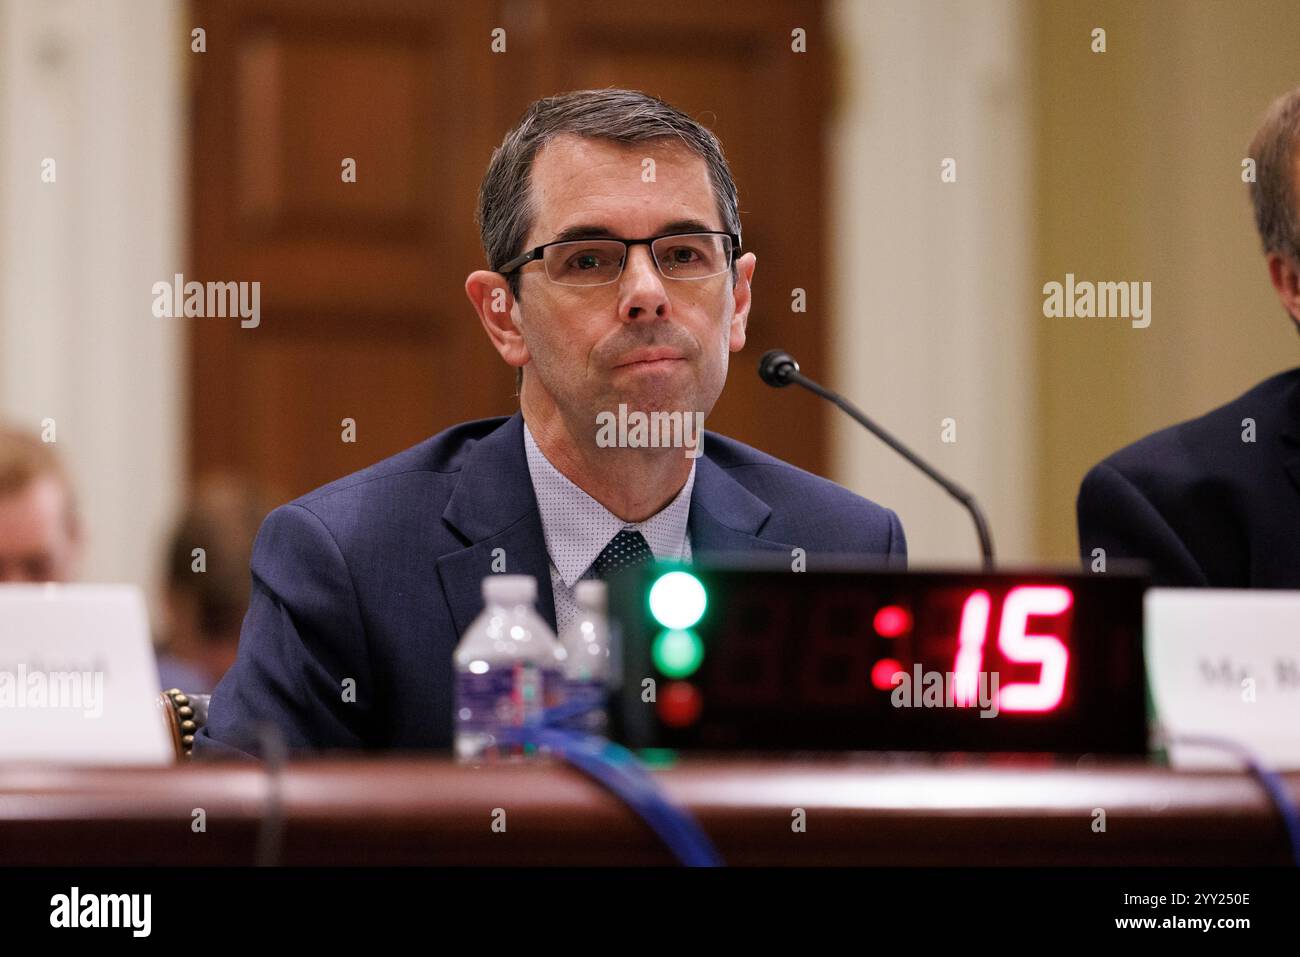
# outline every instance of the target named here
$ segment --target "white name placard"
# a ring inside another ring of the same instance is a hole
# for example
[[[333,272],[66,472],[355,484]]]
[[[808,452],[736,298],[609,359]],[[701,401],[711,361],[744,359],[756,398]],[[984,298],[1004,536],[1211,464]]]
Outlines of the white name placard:
[[[174,760],[171,740],[157,708],[158,680],[144,600],[138,588],[124,585],[0,585],[0,762],[29,761],[92,765],[130,764],[149,765],[169,764]]]
[[[1158,720],[1171,737],[1209,737],[1232,740],[1251,750],[1266,766],[1278,770],[1300,770],[1300,592],[1264,590],[1152,589],[1145,596],[1147,671]],[[1211,747],[1171,746],[1169,755],[1176,768],[1241,767],[1240,761]]]

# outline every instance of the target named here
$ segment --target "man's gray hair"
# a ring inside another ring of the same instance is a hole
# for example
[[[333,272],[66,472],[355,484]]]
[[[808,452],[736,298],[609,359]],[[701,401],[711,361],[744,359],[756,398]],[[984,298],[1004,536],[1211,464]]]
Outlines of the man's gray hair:
[[[1255,160],[1255,181],[1248,184],[1257,227],[1265,253],[1277,253],[1300,262],[1300,226],[1297,222],[1295,168],[1297,142],[1300,142],[1300,87],[1279,97],[1269,108],[1261,125],[1250,144],[1248,156]]]
[[[495,271],[520,253],[536,217],[530,187],[532,165],[537,152],[555,137],[564,134],[630,144],[675,137],[706,163],[723,230],[740,235],[740,227],[737,190],[719,141],[712,132],[684,113],[656,97],[634,90],[612,88],[571,92],[536,100],[494,151],[479,191],[476,217],[489,268]],[[519,298],[519,275],[515,273],[508,279],[513,296]]]

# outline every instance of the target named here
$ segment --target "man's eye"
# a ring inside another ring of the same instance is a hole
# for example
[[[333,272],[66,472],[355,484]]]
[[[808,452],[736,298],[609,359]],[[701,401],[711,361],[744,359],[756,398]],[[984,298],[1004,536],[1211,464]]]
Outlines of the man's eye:
[[[672,247],[668,252],[668,260],[675,264],[685,264],[695,262],[700,258],[698,251],[691,247],[687,246]]]
[[[583,252],[570,257],[567,264],[569,268],[582,271],[600,268],[604,263],[602,256],[599,252]]]

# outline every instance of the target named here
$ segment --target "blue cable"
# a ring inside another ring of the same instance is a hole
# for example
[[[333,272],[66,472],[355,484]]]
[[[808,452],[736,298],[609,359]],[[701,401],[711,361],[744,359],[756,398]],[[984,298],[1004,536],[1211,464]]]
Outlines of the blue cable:
[[[1242,761],[1261,784],[1281,818],[1289,839],[1293,864],[1300,868],[1300,812],[1290,795],[1285,782],[1277,772],[1264,766],[1249,748],[1231,739],[1208,736],[1179,736],[1165,739],[1170,744],[1194,747],[1212,747],[1232,753]]]
[[[508,743],[529,743],[547,748],[606,787],[637,813],[665,843],[681,863],[691,866],[718,866],[723,862],[708,838],[689,813],[671,803],[661,791],[651,776],[630,752],[600,737],[551,727],[554,723],[581,713],[586,709],[563,706],[543,714],[542,720],[502,735]]]
[[[717,866],[720,859],[694,821],[680,809],[669,803],[659,792],[656,785],[641,773],[632,756],[620,754],[618,747],[594,736],[542,728],[536,728],[518,738],[523,741],[545,747],[604,786],[627,804],[665,843],[680,862],[689,866]]]
[[[695,867],[723,867],[723,860],[707,835],[690,813],[671,801],[641,762],[627,749],[597,735],[556,727],[561,723],[586,713],[589,706],[578,703],[549,709],[533,722],[517,728],[503,729],[498,738],[505,744],[528,744],[547,749],[609,790],[639,816],[664,843],[682,865]]]

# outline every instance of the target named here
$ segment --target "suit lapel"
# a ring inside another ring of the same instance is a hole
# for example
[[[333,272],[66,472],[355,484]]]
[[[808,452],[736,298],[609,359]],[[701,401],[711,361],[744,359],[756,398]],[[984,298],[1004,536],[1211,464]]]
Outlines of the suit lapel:
[[[759,552],[791,554],[792,545],[759,538],[758,533],[771,515],[770,507],[735,480],[705,455],[698,459],[695,485],[693,489],[689,523],[693,559]]]
[[[500,533],[462,550],[445,555],[438,559],[437,568],[449,608],[458,633],[462,635],[483,607],[482,580],[493,572],[494,557],[504,555],[506,573],[532,575],[538,583],[538,608],[554,631],[556,627],[556,614],[547,552],[539,517],[527,517]]]
[[[482,608],[481,580],[502,566],[496,559],[503,558],[505,573],[532,575],[538,582],[538,608],[553,629],[557,626],[549,563],[542,526],[524,450],[522,415],[518,412],[475,446],[461,471],[460,479],[441,517],[465,539],[468,547],[439,557],[437,569],[451,615],[459,634],[463,634]]]
[[[466,540],[466,548],[441,556],[437,561],[438,574],[457,633],[463,634],[482,608],[481,581],[493,571],[495,557],[504,557],[506,573],[532,575],[538,582],[538,606],[554,630],[557,622],[544,534],[524,450],[522,415],[517,413],[473,448],[441,518]],[[693,560],[759,553],[789,557],[794,546],[757,537],[772,509],[706,456],[699,457],[689,519]]]

